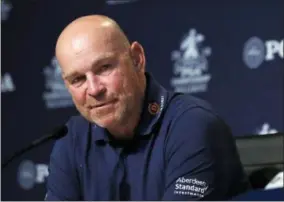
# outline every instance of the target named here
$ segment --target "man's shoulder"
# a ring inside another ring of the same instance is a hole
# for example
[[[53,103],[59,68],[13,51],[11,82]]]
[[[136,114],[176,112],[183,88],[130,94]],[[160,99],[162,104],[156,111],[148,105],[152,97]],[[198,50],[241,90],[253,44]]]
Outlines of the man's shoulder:
[[[70,117],[66,124],[68,128],[68,133],[75,138],[81,137],[84,135],[82,134],[87,134],[89,130],[89,126],[90,124],[83,116],[79,115],[75,115]]]
[[[73,148],[76,146],[78,146],[83,145],[87,137],[89,129],[89,122],[83,117],[79,115],[75,115],[77,116],[71,116],[66,123],[66,124],[68,131],[67,135],[63,137],[58,140],[56,140],[56,143],[54,149],[55,149],[54,152],[58,150],[60,151]]]
[[[184,127],[188,129],[197,130],[203,130],[208,127],[212,128],[218,128],[218,130],[229,129],[228,125],[224,119],[223,119],[209,102],[203,99],[187,94],[178,94],[173,98],[172,98],[169,104],[168,109],[165,113],[165,118],[164,123],[167,123],[171,125],[171,127],[177,125],[180,127]],[[177,130],[180,131],[180,129]]]
[[[68,142],[69,145],[70,141],[74,143],[75,142],[79,140],[77,139],[81,139],[85,136],[84,134],[88,135],[87,134],[89,129],[89,123],[85,118],[80,115],[74,115],[76,116],[71,116],[67,121],[65,125],[66,125],[68,130],[67,135],[60,139],[56,141],[58,145],[59,144],[65,144]]]
[[[169,109],[170,111],[174,111],[174,114],[177,116],[187,111],[191,111],[193,109],[198,109],[207,113],[214,114],[212,115],[217,115],[216,111],[214,109],[211,104],[207,101],[203,99],[189,94],[181,93],[175,93],[172,98],[169,104]]]
[[[67,124],[68,127],[76,128],[80,127],[84,127],[88,126],[89,122],[81,115],[75,115],[73,116],[72,116],[68,119]]]

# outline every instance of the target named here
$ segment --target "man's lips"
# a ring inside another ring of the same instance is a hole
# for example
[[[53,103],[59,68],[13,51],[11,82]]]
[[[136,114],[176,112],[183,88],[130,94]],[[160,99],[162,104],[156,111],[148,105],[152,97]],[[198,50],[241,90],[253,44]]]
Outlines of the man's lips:
[[[115,100],[111,100],[113,101],[109,101],[107,102],[101,103],[94,105],[92,105],[88,106],[88,109],[91,109],[103,107],[105,106],[113,103],[117,101]]]

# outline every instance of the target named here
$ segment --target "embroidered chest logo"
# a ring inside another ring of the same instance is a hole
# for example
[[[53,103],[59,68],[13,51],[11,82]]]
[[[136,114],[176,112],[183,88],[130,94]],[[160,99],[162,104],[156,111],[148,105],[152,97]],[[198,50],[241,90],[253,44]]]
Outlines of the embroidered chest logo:
[[[158,105],[155,101],[154,103],[150,103],[148,106],[148,110],[150,114],[155,115],[160,111],[160,108],[159,103]]]

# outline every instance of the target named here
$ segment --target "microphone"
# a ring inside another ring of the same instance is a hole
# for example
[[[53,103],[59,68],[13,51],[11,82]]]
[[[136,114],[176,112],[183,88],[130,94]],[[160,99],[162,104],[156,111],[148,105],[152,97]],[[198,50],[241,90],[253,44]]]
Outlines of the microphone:
[[[63,125],[57,126],[59,127],[54,128],[52,132],[38,139],[37,139],[31,143],[31,144],[24,148],[14,153],[8,160],[3,163],[2,164],[2,169],[6,167],[12,160],[20,156],[30,150],[47,142],[52,139],[55,140],[59,139],[63,137],[67,134],[68,130],[67,126]]]

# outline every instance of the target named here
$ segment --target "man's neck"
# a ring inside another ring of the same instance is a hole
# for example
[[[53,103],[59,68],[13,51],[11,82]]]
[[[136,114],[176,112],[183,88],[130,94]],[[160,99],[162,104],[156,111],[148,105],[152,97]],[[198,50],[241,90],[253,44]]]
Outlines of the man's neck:
[[[127,119],[116,125],[112,127],[108,128],[109,133],[114,137],[118,139],[131,139],[133,138],[135,134],[135,130],[138,126],[141,118],[142,117],[143,101],[142,101],[140,110],[138,111],[134,114],[132,112],[131,116],[128,116]]]
[[[146,77],[144,76],[142,80],[141,86],[140,86],[142,90],[142,99],[137,102],[138,104],[140,101],[140,109],[134,113],[132,112],[131,116],[129,116],[124,120],[120,123],[110,128],[108,128],[109,133],[116,138],[128,139],[132,139],[134,136],[135,130],[138,126],[140,121],[141,121],[142,116],[142,112],[146,96]]]

